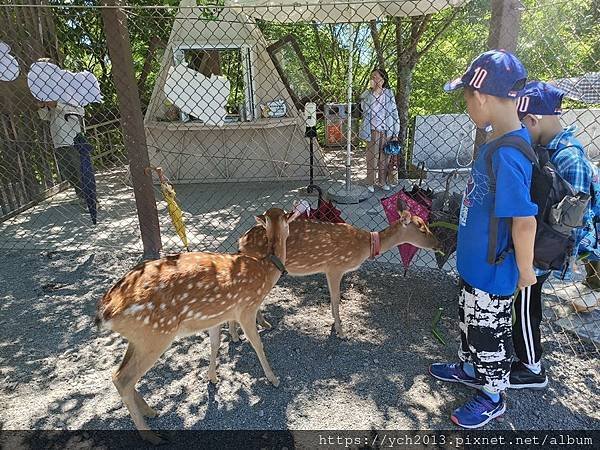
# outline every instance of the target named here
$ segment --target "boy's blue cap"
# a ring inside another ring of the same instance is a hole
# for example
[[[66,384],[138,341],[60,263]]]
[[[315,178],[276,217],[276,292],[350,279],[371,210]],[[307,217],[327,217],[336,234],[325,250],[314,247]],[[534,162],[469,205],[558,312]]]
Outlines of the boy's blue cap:
[[[562,112],[561,104],[565,93],[554,86],[540,81],[532,81],[526,85],[517,102],[517,111],[521,119],[528,114],[545,115],[560,115]]]
[[[498,97],[509,98],[515,98],[519,96],[520,92],[525,86],[527,78],[527,71],[518,58],[511,53],[504,50],[491,50],[483,53],[473,60],[467,70],[461,77],[449,82],[444,86],[444,90],[448,92],[465,87],[470,87],[483,93]]]

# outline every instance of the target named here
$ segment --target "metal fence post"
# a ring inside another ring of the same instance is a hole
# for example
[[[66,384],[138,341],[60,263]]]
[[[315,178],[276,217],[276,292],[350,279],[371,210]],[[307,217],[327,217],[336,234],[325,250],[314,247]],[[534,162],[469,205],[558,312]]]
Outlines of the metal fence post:
[[[111,72],[118,96],[120,116],[131,174],[144,252],[144,258],[158,258],[161,247],[161,240],[158,216],[151,175],[146,175],[144,171],[150,164],[148,154],[140,99],[134,72],[134,68],[126,16],[120,8],[120,0],[104,0],[104,5],[115,7],[102,9],[103,24],[112,65]]]

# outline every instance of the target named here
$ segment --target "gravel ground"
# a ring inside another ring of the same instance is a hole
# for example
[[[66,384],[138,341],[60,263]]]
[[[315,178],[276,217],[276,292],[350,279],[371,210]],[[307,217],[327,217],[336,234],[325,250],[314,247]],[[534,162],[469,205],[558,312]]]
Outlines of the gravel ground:
[[[469,388],[437,382],[426,374],[428,363],[441,360],[454,360],[458,334],[455,320],[456,280],[438,271],[417,268],[404,277],[388,264],[368,263],[359,271],[344,277],[341,314],[348,340],[341,340],[334,336],[325,277],[283,278],[268,297],[263,310],[275,329],[261,333],[269,363],[282,382],[278,389],[268,384],[254,352],[246,341],[235,345],[223,331],[218,368],[220,383],[214,388],[206,379],[209,354],[208,338],[205,334],[177,341],[142,380],[138,388],[149,404],[157,409],[159,417],[148,420],[151,428],[165,429],[452,429],[448,414],[471,394]],[[111,382],[111,374],[123,355],[125,343],[118,335],[97,331],[91,324],[96,302],[107,288],[137,262],[135,256],[100,253],[20,253],[6,254],[0,274],[0,326],[3,335],[0,344],[0,429],[133,429],[133,424]],[[554,333],[545,343],[550,384],[545,392],[509,392],[509,409],[502,422],[493,421],[488,429],[600,429],[600,366],[597,356],[585,357],[569,350],[569,335]],[[446,307],[440,327],[449,344],[442,346],[430,333],[430,323],[439,303]]]

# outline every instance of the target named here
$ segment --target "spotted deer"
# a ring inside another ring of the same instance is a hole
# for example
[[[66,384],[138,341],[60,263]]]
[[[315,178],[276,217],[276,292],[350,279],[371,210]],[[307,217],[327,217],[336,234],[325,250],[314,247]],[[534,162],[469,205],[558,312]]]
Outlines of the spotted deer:
[[[420,248],[438,250],[439,243],[422,219],[403,209],[403,205],[400,201],[397,206],[400,214],[399,220],[380,232],[371,232],[343,223],[328,223],[309,220],[297,220],[290,225],[290,234],[288,238],[286,268],[291,276],[303,276],[325,272],[329,288],[332,312],[336,332],[340,339],[344,337],[339,314],[340,290],[341,281],[344,274],[357,270],[369,258],[373,259],[379,255],[401,244],[408,243]],[[255,226],[243,235],[238,241],[240,253],[259,257],[266,254],[268,247],[267,237],[262,227]],[[239,339],[235,323],[229,322],[229,330],[233,341]],[[269,325],[260,315],[263,325]]]
[[[221,324],[230,321],[239,323],[257,355],[267,378],[276,387],[279,383],[267,361],[256,326],[256,315],[261,304],[285,270],[286,246],[290,223],[297,217],[296,213],[285,213],[282,209],[272,208],[263,215],[255,217],[259,226],[265,230],[266,244],[264,255],[256,257],[244,254],[227,254],[194,252],[165,257],[158,260],[145,262],[130,271],[107,292],[99,302],[96,320],[98,325],[118,333],[129,341],[124,358],[113,376],[113,381],[137,428],[144,438],[158,444],[162,439],[148,428],[144,417],[154,417],[158,414],[147,404],[135,388],[136,383],[152,366],[177,337],[195,334],[203,330],[208,330],[211,346],[211,353],[208,376],[211,381],[216,382],[216,362]]]

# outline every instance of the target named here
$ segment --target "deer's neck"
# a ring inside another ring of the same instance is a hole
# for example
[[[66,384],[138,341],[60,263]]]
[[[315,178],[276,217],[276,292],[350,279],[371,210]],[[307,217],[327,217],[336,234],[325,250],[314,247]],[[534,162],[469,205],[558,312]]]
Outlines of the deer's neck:
[[[286,262],[286,243],[284,239],[275,239],[273,243],[269,243],[269,245],[266,257],[262,259],[262,263],[265,268],[267,275],[268,280],[274,285],[282,274],[281,270],[275,265],[271,259],[271,255],[276,256],[284,266]]]
[[[395,232],[391,226],[379,232],[379,234],[381,245],[381,254],[404,242],[403,237],[404,233]]]

